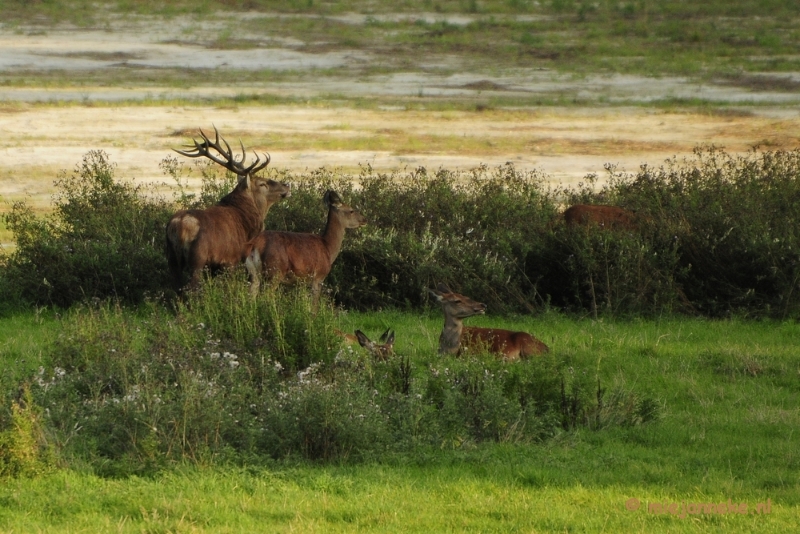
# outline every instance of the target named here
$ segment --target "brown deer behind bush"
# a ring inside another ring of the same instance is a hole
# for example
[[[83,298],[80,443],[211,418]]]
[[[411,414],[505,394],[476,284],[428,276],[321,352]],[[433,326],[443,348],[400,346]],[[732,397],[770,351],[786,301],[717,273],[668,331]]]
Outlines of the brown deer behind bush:
[[[272,180],[256,177],[255,173],[268,165],[270,158],[267,154],[263,164],[258,156],[252,164],[245,168],[246,153],[242,145],[242,161],[237,161],[226,141],[220,138],[216,128],[214,143],[201,131],[202,142],[194,141],[194,147],[189,151],[175,150],[181,154],[193,158],[204,156],[239,176],[239,182],[232,192],[221,199],[216,205],[203,209],[181,210],[173,215],[166,227],[166,250],[170,272],[175,290],[181,290],[183,272],[188,268],[190,277],[187,287],[196,288],[199,284],[202,271],[206,267],[213,271],[234,266],[241,261],[244,244],[262,231],[266,215],[273,204],[291,194],[289,185]],[[212,154],[211,148],[220,156]]]
[[[262,276],[270,280],[286,282],[292,282],[298,279],[307,279],[311,281],[314,304],[318,302],[322,284],[329,272],[341,249],[346,229],[358,228],[366,224],[366,219],[359,211],[343,203],[337,192],[328,190],[322,200],[329,207],[327,225],[321,235],[306,233],[271,231],[262,232],[245,246],[245,264],[251,279],[251,292],[255,297],[259,290]]]
[[[465,351],[477,352],[486,350],[506,361],[514,361],[549,352],[549,348],[542,342],[528,333],[501,329],[463,326],[463,318],[485,314],[486,305],[452,291],[444,284],[439,284],[436,290],[428,290],[441,305],[445,315],[445,324],[439,339],[439,354],[460,354]]]
[[[634,230],[638,228],[638,218],[636,213],[616,206],[576,204],[570,207],[563,214],[566,224],[570,227],[595,225],[605,229],[611,229]]]

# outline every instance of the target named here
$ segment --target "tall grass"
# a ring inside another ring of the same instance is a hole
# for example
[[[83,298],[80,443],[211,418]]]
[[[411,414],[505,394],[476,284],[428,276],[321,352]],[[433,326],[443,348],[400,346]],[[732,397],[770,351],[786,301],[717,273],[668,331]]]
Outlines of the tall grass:
[[[362,460],[415,449],[472,448],[488,442],[536,443],[562,431],[643,424],[658,417],[659,407],[654,400],[630,390],[607,389],[593,369],[573,364],[567,372],[553,357],[543,357],[510,367],[485,354],[464,359],[433,357],[433,350],[399,356],[384,362],[374,361],[365,353],[344,348],[333,327],[341,325],[326,300],[315,310],[305,288],[269,288],[254,301],[236,274],[211,280],[179,306],[174,318],[163,306],[151,302],[137,315],[109,302],[78,308],[68,314],[48,360],[30,379],[33,400],[46,411],[42,418],[48,436],[67,462],[87,465],[103,474],[148,473],[185,461],[199,464],[302,457],[313,460]]]

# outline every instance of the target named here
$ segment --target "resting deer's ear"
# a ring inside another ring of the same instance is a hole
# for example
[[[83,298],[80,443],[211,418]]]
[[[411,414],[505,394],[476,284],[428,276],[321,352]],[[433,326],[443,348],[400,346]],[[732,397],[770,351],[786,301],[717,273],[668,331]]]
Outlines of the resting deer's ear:
[[[442,302],[443,300],[443,294],[437,291],[438,290],[428,289],[429,293],[434,297],[437,302]]]
[[[383,344],[389,343],[389,339],[393,339],[394,335],[390,328],[387,328],[379,338],[379,342]]]
[[[443,283],[439,283],[437,286],[437,290],[442,293],[453,293],[447,285]]]
[[[381,339],[381,343],[384,343],[387,347],[391,348],[392,347],[395,340],[395,336],[394,332],[389,332],[387,329],[387,333],[389,333],[388,337],[383,337],[387,335],[385,334],[383,335]]]

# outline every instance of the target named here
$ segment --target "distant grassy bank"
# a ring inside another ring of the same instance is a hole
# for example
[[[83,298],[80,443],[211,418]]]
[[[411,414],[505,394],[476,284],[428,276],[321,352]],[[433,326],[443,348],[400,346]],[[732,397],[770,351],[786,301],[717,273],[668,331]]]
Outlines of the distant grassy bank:
[[[567,73],[621,73],[653,76],[685,75],[726,85],[796,93],[799,82],[774,74],[800,71],[800,8],[793,0],[716,0],[700,4],[678,1],[641,0],[625,2],[458,0],[420,0],[388,4],[355,0],[347,2],[294,1],[274,2],[106,2],[102,8],[85,0],[61,0],[50,2],[3,1],[0,10],[7,27],[22,32],[47,31],[56,24],[68,22],[80,28],[121,31],[120,20],[124,16],[126,25],[139,21],[145,29],[148,16],[170,21],[185,16],[196,21],[183,37],[210,50],[245,50],[281,46],[312,53],[335,51],[368,51],[376,58],[353,70],[316,72],[313,76],[349,76],[425,70],[460,72],[477,69],[485,72],[521,68],[544,69]],[[235,74],[198,69],[143,69],[128,65],[121,69],[85,70],[70,73],[68,78],[79,85],[99,81],[104,85],[200,84],[263,82],[288,76],[277,72],[246,71]],[[5,71],[0,78],[1,83],[51,83],[52,73]],[[456,64],[438,61],[429,64],[430,58],[459,57]],[[95,53],[88,59],[104,59],[102,53]]]

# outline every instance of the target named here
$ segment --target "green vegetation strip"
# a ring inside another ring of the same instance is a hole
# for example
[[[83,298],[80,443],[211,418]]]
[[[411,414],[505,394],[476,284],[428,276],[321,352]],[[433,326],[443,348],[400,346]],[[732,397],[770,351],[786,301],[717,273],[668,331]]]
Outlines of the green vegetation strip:
[[[18,532],[122,531],[227,532],[248,531],[360,531],[419,532],[442,531],[507,531],[790,532],[800,525],[799,459],[794,434],[800,419],[798,387],[800,328],[795,322],[681,319],[650,321],[588,321],[547,314],[538,318],[472,318],[471,323],[525,329],[548,341],[556,358],[572,368],[596,368],[603,383],[652,394],[662,406],[661,418],[644,425],[561,432],[541,443],[447,443],[389,455],[363,463],[310,463],[295,460],[239,459],[232,464],[213,461],[193,465],[178,464],[147,477],[100,478],[81,461],[28,478],[4,479],[0,487],[0,530]],[[437,314],[382,312],[362,314],[351,312],[336,319],[343,331],[358,327],[372,334],[391,325],[398,333],[396,351],[419,366],[441,364],[434,352],[441,319]],[[47,340],[62,329],[61,320],[47,311],[0,319],[3,368],[46,366]]]

